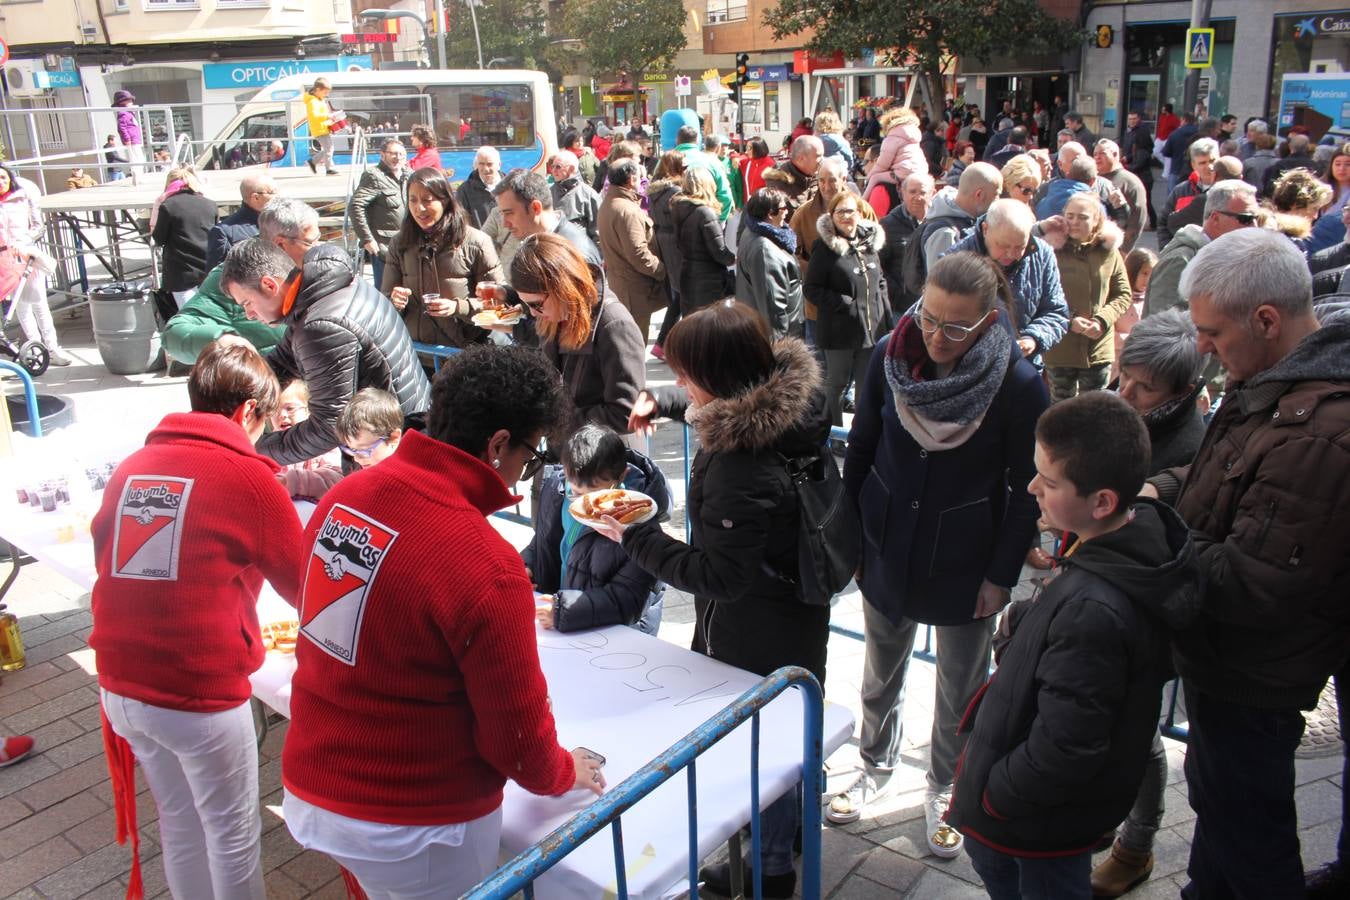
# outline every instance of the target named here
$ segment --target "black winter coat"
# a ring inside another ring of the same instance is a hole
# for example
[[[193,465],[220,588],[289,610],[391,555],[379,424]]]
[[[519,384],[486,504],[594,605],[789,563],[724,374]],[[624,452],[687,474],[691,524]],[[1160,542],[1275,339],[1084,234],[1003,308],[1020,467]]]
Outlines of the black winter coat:
[[[559,370],[574,407],[578,424],[593,423],[605,426],[621,434],[629,433],[628,418],[640,392],[645,388],[645,340],[631,314],[606,288],[604,279],[596,279],[602,300],[593,307],[591,339],[573,351],[561,348],[556,338],[540,341],[540,349]]]
[[[886,239],[878,252],[878,259],[886,281],[888,301],[893,311],[898,314],[904,312],[914,298],[908,298],[904,289],[903,258],[910,239],[922,224],[902,205],[897,204],[879,221]]]
[[[876,346],[859,392],[845,459],[844,481],[857,504],[864,534],[861,589],[867,602],[893,622],[905,617],[932,625],[967,624],[973,617],[978,590],[984,580],[1011,589],[1018,582],[1023,562],[1035,536],[1039,507],[1026,488],[1034,475],[1034,425],[1049,403],[1046,388],[1035,368],[1012,346],[1008,373],[976,432],[962,446],[946,451],[925,451],[903,427],[883,367],[889,336]]]
[[[886,245],[885,235],[879,226],[869,221],[858,221],[855,241],[849,241],[837,233],[832,218],[827,213],[818,219],[818,237],[813,246],[804,278],[804,299],[816,306],[815,344],[818,348],[828,350],[851,350],[870,347],[888,331],[889,309],[885,283],[878,254]]]
[[[665,583],[694,594],[699,617],[694,649],[755,674],[766,675],[785,665],[802,665],[824,681],[830,609],[804,604],[779,575],[798,572],[799,513],[795,493],[779,456],[798,457],[817,452],[827,439],[829,424],[819,366],[808,347],[798,339],[782,338],[773,345],[778,369],[762,384],[739,396],[714,400],[685,414],[687,396],[665,391],[658,399],[663,415],[684,416],[697,430],[702,445],[692,465],[686,506],[693,531],[689,545],[670,537],[654,521],[627,529],[622,546],[639,565]]]
[[[286,282],[301,278],[301,286],[293,307],[280,321],[289,327],[280,343],[267,354],[268,362],[279,375],[298,376],[306,381],[310,395],[310,418],[288,429],[264,435],[257,444],[258,452],[284,465],[311,459],[335,448],[338,444],[335,426],[340,411],[358,390],[371,386],[394,393],[405,416],[425,412],[430,405],[430,384],[417,359],[407,330],[394,306],[364,279],[353,275],[348,257],[337,246],[319,244],[307,251],[301,268],[293,271]]]
[[[530,569],[537,592],[554,595],[554,620],[557,631],[569,632],[620,624],[637,627],[646,633],[655,633],[655,627],[643,627],[649,610],[661,601],[658,580],[630,559],[621,546],[587,527],[572,546],[565,574],[561,571],[562,507],[566,499],[566,482],[561,467],[555,467],[543,482],[534,538],[522,552],[523,563]],[[624,488],[645,493],[657,502],[655,521],[667,521],[672,500],[667,481],[661,470],[646,455],[628,450],[628,470],[621,484]]]
[[[207,272],[224,261],[225,256],[233,245],[258,235],[258,212],[245,204],[230,215],[220,221],[208,231],[205,268]]]
[[[648,188],[649,213],[653,223],[657,252],[664,265],[669,286],[672,292],[678,293],[682,260],[676,235],[673,214],[672,201],[680,192],[678,181],[673,179],[649,183]]]
[[[960,730],[971,732],[958,768],[948,822],[968,838],[1012,856],[1068,856],[1088,851],[1125,817],[1136,799],[1158,720],[1162,685],[1171,677],[1170,634],[1197,618],[1200,602],[1200,573],[1187,526],[1171,508],[1154,501],[1139,501],[1132,520],[1115,531],[1079,545],[1041,595],[1020,616],[1000,666],[968,710]]]
[[[167,291],[183,291],[195,289],[203,281],[208,270],[206,263],[208,234],[217,222],[217,207],[214,201],[189,189],[184,189],[163,200],[151,236],[154,242],[162,248],[161,268],[162,272],[161,289]]]
[[[469,224],[478,229],[482,229],[492,211],[497,206],[491,190],[484,183],[475,170],[457,189],[456,198],[460,205],[465,209]]]
[[[735,293],[728,267],[735,262],[735,254],[726,244],[721,223],[715,211],[709,206],[689,202],[677,196],[670,204],[677,245],[681,257],[679,281],[682,314],[687,314]]]

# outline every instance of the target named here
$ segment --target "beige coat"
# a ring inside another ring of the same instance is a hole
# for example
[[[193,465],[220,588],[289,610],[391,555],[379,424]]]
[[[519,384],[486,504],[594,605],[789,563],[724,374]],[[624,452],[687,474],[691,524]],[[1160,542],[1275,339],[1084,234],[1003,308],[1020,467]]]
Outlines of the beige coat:
[[[597,223],[599,242],[611,288],[623,304],[634,313],[639,322],[644,321],[656,310],[665,308],[668,303],[665,268],[657,254],[652,220],[642,209],[637,193],[631,189],[611,186],[605,195],[599,209]]]
[[[1052,348],[1043,354],[1046,367],[1063,367],[1086,368],[1114,361],[1114,324],[1130,307],[1132,296],[1121,253],[1114,249],[1108,249],[1099,239],[1089,244],[1078,244],[1071,241],[1056,252],[1061,282],[1071,317],[1095,318],[1104,326],[1102,335],[1094,340],[1070,331]]]
[[[490,239],[476,228],[467,226],[463,242],[457,246],[443,246],[433,255],[424,252],[421,239],[409,247],[398,234],[390,242],[381,290],[387,297],[395,286],[410,288],[411,296],[402,316],[413,341],[460,347],[487,341],[488,332],[472,324],[469,318],[478,306],[473,300],[477,284],[483,281],[500,282],[504,280],[496,251]],[[446,299],[460,300],[458,315],[434,318],[425,313],[421,298],[424,292],[436,292]]]

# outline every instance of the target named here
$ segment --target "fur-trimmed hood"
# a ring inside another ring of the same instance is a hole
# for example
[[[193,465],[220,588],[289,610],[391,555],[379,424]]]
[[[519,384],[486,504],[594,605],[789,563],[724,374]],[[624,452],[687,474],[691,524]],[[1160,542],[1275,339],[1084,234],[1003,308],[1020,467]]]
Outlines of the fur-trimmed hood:
[[[850,251],[848,240],[839,234],[829,213],[820,215],[817,221],[818,236],[835,255],[842,257],[848,255]],[[879,252],[885,244],[885,233],[876,222],[860,218],[857,224],[858,247],[861,252]]]
[[[804,190],[810,185],[811,177],[805,174],[789,161],[782,165],[765,169],[762,176],[768,186],[786,189],[791,194],[799,193]]]
[[[703,449],[712,452],[765,450],[771,448],[783,450],[784,439],[812,429],[815,423],[808,421],[823,401],[821,368],[810,350],[800,339],[784,337],[775,342],[773,349],[776,368],[767,380],[743,394],[728,398],[717,398],[686,414],[686,421],[695,426]],[[803,434],[805,441],[819,446],[825,439]]]

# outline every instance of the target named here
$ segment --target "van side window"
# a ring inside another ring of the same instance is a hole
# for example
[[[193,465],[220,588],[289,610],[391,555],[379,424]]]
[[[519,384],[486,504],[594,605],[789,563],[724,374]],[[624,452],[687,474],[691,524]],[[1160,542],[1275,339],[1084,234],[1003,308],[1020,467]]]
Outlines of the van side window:
[[[442,149],[455,146],[475,147],[489,145],[500,149],[532,146],[535,141],[536,127],[531,86],[523,84],[503,84],[499,85],[445,85],[428,87],[427,92],[432,96],[435,115],[434,127]],[[461,128],[461,115],[468,118],[468,129]]]
[[[251,165],[268,164],[288,153],[290,136],[285,111],[278,109],[245,117],[239,125],[223,142],[212,145],[212,157],[207,165],[208,169],[233,169]]]
[[[329,106],[343,112],[352,128],[360,127],[370,134],[388,134],[399,135],[406,141],[412,126],[428,121],[429,116],[427,99],[417,85],[400,84],[380,89],[335,86],[328,98]]]

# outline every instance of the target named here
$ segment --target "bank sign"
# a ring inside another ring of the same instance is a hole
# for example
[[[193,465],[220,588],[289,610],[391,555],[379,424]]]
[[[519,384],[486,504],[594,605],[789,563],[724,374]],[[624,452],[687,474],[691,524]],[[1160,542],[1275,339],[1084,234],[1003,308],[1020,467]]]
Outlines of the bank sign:
[[[1298,15],[1294,30],[1294,37],[1298,39],[1312,39],[1320,36],[1341,35],[1350,35],[1350,13],[1339,13],[1315,14],[1306,16]]]
[[[1295,110],[1299,108],[1312,108],[1331,119],[1333,128],[1350,128],[1350,73],[1325,73],[1321,74],[1287,74],[1283,76],[1278,125],[1282,128],[1293,124]]]
[[[373,69],[373,57],[369,55],[348,56],[295,60],[297,59],[209,63],[202,65],[203,81],[205,89],[218,89],[237,90],[263,88],[284,77],[297,74],[320,74],[344,71],[367,71]]]

